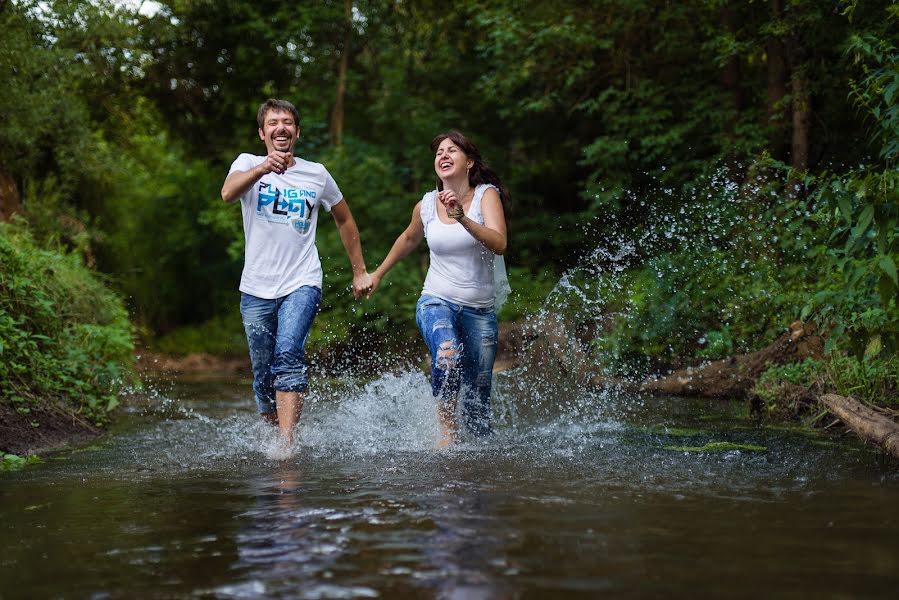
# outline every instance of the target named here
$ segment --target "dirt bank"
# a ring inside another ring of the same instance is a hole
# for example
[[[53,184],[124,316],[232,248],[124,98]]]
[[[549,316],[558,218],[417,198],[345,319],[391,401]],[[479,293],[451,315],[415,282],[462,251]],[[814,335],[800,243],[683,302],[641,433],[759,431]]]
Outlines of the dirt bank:
[[[0,403],[0,452],[26,456],[33,454],[44,454],[73,445],[80,444],[100,434],[103,430],[84,420],[67,407],[51,401],[46,401],[37,405],[30,405],[27,413],[21,413],[11,402],[4,401]]]

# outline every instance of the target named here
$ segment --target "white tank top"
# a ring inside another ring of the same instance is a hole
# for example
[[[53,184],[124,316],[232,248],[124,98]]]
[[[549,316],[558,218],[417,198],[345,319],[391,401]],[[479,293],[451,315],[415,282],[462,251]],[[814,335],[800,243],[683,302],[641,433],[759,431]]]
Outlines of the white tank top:
[[[430,266],[421,293],[438,297],[456,304],[477,308],[486,308],[495,305],[494,254],[480,243],[458,222],[447,224],[440,221],[436,207],[438,191],[434,190],[423,195],[421,206],[421,217],[430,252]],[[476,186],[467,217],[483,226],[484,220],[481,208],[482,197],[488,188],[496,188],[488,183]]]

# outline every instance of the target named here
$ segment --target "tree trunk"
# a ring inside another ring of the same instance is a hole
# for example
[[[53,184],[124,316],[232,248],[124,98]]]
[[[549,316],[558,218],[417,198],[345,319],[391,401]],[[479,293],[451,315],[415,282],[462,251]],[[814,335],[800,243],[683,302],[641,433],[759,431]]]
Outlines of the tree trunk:
[[[344,124],[344,105],[347,83],[348,64],[352,31],[352,0],[345,0],[344,4],[346,17],[343,44],[338,70],[338,78],[335,102],[331,119],[331,141],[333,145],[338,146],[342,144]]]
[[[802,21],[801,6],[791,6],[790,22],[791,32],[788,38],[787,52],[791,77],[790,79],[792,122],[791,166],[798,171],[803,171],[807,169],[809,164],[809,148],[811,101],[809,81],[809,64],[807,58],[807,50],[800,35],[799,25]]]
[[[785,140],[789,125],[789,113],[788,108],[784,103],[787,90],[788,71],[786,46],[781,38],[772,36],[768,40],[766,49],[767,55],[767,99],[765,127],[770,130],[769,139],[769,146],[772,156],[779,160],[784,160],[787,156]],[[783,0],[770,0],[770,13],[771,21],[778,21],[783,18]]]
[[[21,208],[21,198],[14,179],[0,166],[0,220],[6,221],[16,212]]]
[[[875,443],[896,459],[899,459],[899,424],[885,416],[880,414],[858,401],[833,394],[825,394],[820,398],[828,409],[851,429],[864,439]]]
[[[801,171],[807,170],[809,161],[809,146],[811,102],[805,68],[793,69],[791,86],[792,90],[792,127],[791,164],[794,169]]]
[[[742,91],[740,87],[741,77],[741,73],[739,55],[733,54],[727,61],[721,74],[721,81],[729,96],[731,104],[735,111],[740,111],[743,107],[743,98]],[[733,11],[728,4],[721,7],[719,14],[719,19],[721,27],[730,34],[736,36],[737,29],[735,17]]]

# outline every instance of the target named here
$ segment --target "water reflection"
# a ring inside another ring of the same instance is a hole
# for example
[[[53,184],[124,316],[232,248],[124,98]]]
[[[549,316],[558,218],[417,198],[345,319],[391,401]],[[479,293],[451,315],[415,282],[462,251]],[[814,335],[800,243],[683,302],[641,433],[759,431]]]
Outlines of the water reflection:
[[[422,509],[432,516],[434,527],[432,532],[422,537],[419,543],[422,550],[424,562],[423,569],[415,575],[435,590],[438,598],[456,599],[514,598],[513,588],[503,578],[515,575],[516,569],[510,565],[504,549],[505,540],[497,535],[502,528],[496,526],[497,508],[492,494],[480,490],[469,481],[449,481],[427,496],[423,502]]]

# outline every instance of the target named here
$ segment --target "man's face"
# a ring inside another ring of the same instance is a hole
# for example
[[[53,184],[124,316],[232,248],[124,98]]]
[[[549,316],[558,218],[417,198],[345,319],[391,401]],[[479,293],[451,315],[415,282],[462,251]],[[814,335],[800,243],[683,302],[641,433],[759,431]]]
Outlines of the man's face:
[[[292,152],[299,135],[299,127],[290,112],[277,109],[270,109],[265,114],[262,127],[259,131],[259,135],[266,145],[267,153],[275,151]]]

